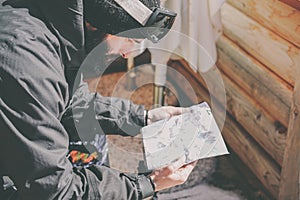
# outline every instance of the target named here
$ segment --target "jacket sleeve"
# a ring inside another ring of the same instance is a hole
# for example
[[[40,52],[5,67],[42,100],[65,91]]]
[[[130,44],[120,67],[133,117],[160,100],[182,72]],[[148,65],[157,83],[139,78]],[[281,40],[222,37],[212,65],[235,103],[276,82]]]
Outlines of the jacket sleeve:
[[[1,132],[0,153],[2,170],[1,174],[8,175],[14,182],[22,199],[139,199],[147,195],[151,195],[153,191],[149,184],[149,180],[144,176],[130,176],[106,167],[96,167],[85,169],[74,169],[67,158],[69,138],[65,129],[59,120],[60,113],[65,109],[67,95],[67,86],[64,80],[60,61],[56,55],[52,55],[45,43],[37,42],[46,39],[37,37],[19,42],[9,43],[5,46],[0,46],[0,58],[1,62],[0,71],[0,128]],[[39,53],[32,50],[38,49]],[[95,96],[95,100],[97,103],[97,96]]]
[[[83,141],[93,139],[95,133],[113,134],[117,134],[125,136],[134,136],[138,134],[140,130],[140,128],[144,126],[144,111],[145,109],[143,105],[137,105],[126,99],[111,97],[106,97],[102,96],[98,93],[91,93],[88,88],[87,84],[81,80],[79,86],[75,91],[70,104],[63,116],[61,121],[66,128],[71,133],[77,133]]]

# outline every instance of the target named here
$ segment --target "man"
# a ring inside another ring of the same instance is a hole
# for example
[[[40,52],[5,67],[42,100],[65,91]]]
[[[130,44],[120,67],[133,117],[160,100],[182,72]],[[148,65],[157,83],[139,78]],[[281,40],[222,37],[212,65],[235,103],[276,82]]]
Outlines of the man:
[[[194,164],[181,166],[179,161],[170,166],[153,172],[150,176],[125,174],[104,166],[92,166],[88,168],[73,168],[67,157],[69,141],[68,132],[91,128],[82,126],[77,127],[76,123],[86,119],[91,119],[90,113],[94,113],[95,122],[90,122],[93,126],[96,121],[104,132],[110,131],[126,135],[126,127],[134,134],[145,122],[145,111],[143,106],[134,105],[128,100],[105,98],[96,93],[90,93],[85,83],[81,83],[69,102],[69,90],[64,71],[83,51],[85,42],[84,19],[103,32],[116,34],[108,31],[118,20],[128,18],[124,22],[122,28],[134,28],[140,24],[133,22],[133,27],[128,26],[132,19],[123,13],[119,17],[115,18],[122,9],[112,1],[74,0],[0,0],[0,22],[1,26],[0,35],[0,130],[1,137],[0,144],[0,176],[4,187],[0,191],[0,197],[8,197],[24,199],[141,199],[151,196],[153,192],[179,184],[184,182],[193,168]],[[178,109],[164,107],[159,110],[149,111],[149,122],[161,119],[178,113]],[[159,6],[158,1],[141,1],[148,7]],[[17,193],[6,193],[7,189],[13,192],[17,188]],[[15,187],[8,187],[14,183]],[[97,12],[103,13],[98,16]]]

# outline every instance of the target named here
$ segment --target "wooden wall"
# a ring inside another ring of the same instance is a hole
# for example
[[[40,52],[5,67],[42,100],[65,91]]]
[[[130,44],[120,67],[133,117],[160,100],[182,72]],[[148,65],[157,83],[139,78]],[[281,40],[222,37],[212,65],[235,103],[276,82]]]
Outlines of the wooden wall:
[[[277,199],[299,199],[299,183],[300,153],[299,138],[300,132],[298,114],[299,93],[300,67],[300,11],[280,1],[270,0],[228,0],[221,11],[224,34],[218,42],[219,61],[217,65],[227,79],[231,80],[231,84],[236,87],[236,95],[249,97],[241,102],[246,105],[239,106],[239,102],[234,103],[233,108],[228,110],[239,124],[243,126],[248,133],[266,153],[267,159],[263,158],[259,152],[253,156],[262,161],[270,163],[267,168],[255,173],[263,184],[272,194]],[[252,163],[252,155],[245,157],[247,150],[239,155],[244,161],[249,162],[249,167],[255,172],[260,167]],[[254,114],[241,116],[245,111],[237,115],[232,112],[234,108],[245,109],[252,106],[249,112]],[[279,171],[273,166],[278,165]],[[269,175],[272,179],[266,180]]]
[[[300,105],[300,11],[278,0],[227,0],[221,11],[223,30],[223,34],[217,43],[218,55],[217,70],[221,72],[226,91],[226,105],[227,115],[225,124],[222,133],[228,145],[232,148],[242,161],[246,164],[275,199],[286,200],[299,200],[300,186],[300,119],[299,114]],[[198,96],[210,102],[210,97],[204,79],[209,81],[210,73],[200,74],[196,73],[186,68],[192,77],[190,80]],[[218,100],[218,85],[213,88]],[[176,69],[181,71],[180,67]]]

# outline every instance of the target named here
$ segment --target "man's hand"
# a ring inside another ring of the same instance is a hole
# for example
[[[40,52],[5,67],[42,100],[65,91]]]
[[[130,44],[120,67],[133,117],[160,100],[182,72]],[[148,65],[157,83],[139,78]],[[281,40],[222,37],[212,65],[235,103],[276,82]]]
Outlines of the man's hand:
[[[173,117],[171,116],[179,115],[184,113],[189,112],[190,109],[188,108],[178,107],[168,106],[164,106],[162,107],[156,108],[148,111],[148,116],[147,123],[148,125],[153,123],[154,122],[168,118]]]
[[[183,184],[188,178],[190,174],[196,165],[198,161],[191,162],[193,163],[186,164],[182,166],[183,160],[183,158],[170,165],[159,170],[156,170],[151,173],[150,176],[155,186],[155,191],[159,191],[165,189],[178,185]]]

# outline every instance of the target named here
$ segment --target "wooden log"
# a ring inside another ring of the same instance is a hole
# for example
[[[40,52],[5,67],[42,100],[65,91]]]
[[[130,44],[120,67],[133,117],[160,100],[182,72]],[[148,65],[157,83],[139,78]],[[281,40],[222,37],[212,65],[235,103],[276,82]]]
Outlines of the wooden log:
[[[282,165],[283,156],[285,145],[286,133],[278,130],[276,126],[276,120],[273,118],[258,104],[248,95],[231,81],[229,78],[224,75],[223,80],[226,88],[227,110],[251,135],[271,156],[278,164]],[[223,95],[222,89],[218,83],[215,84],[215,77],[211,75],[216,72],[211,71],[207,73],[199,75],[191,70],[186,63],[185,68],[189,68],[189,72],[196,77],[201,84],[206,86],[207,82],[211,83],[216,85],[211,87],[209,91],[211,96],[213,94],[216,99],[223,99],[222,93]]]
[[[289,110],[291,105],[292,99],[292,88],[288,87],[276,76],[255,59],[245,52],[234,43],[227,38],[223,36],[217,41],[218,53],[218,67],[228,76],[233,80],[241,87],[266,110],[278,121],[278,129],[283,128],[288,126],[289,116]],[[281,123],[284,127],[280,126]]]
[[[241,125],[231,117],[232,116],[227,115],[226,120],[224,126],[222,130],[222,134],[226,143],[230,146],[239,157],[251,170],[257,177],[268,191],[275,197],[277,197],[278,193],[280,172],[280,168],[270,157],[257,143],[255,140],[253,140],[247,131],[241,127]],[[184,75],[193,87],[199,99],[204,101],[211,102],[211,96],[203,86],[199,80],[198,74],[186,68],[187,67],[186,63],[182,64],[176,61],[169,65],[171,66],[181,74]],[[223,108],[221,108],[218,103],[213,112],[217,122],[223,119],[222,112]],[[180,84],[180,78],[177,76],[169,73],[169,77],[174,81],[179,83],[178,85],[182,87],[181,90],[185,91],[184,85]],[[189,96],[188,92],[186,96]]]
[[[244,49],[255,57],[272,71],[292,85],[294,85],[295,78],[295,65],[297,57],[300,53],[300,49],[299,48],[283,39],[279,36],[271,31],[267,29],[244,14],[235,8],[228,4],[225,4],[222,8],[222,21],[224,29],[224,34]]]
[[[292,7],[297,9],[300,10],[300,1],[298,0],[299,1],[295,0],[279,0],[287,4]]]
[[[280,165],[282,164],[283,156],[285,145],[286,131],[278,130],[276,124],[276,120],[269,115],[261,106],[236,85],[228,77],[224,75],[223,79],[226,90],[227,110],[251,135]],[[223,97],[216,96],[217,100],[218,99]],[[217,90],[214,94],[218,94]]]
[[[280,169],[268,155],[264,151],[253,139],[249,137],[248,133],[244,130],[236,123],[234,119],[229,116],[227,116],[224,127],[222,132],[225,140],[239,156],[242,161],[247,165],[258,178],[262,183],[275,198],[278,196],[280,180]]]
[[[255,200],[259,199],[260,200],[275,200],[274,195],[271,195],[271,194],[253,172],[240,158],[238,154],[229,146],[228,145],[230,154],[229,159],[230,165],[231,163],[231,167],[239,176],[241,181],[239,183],[240,186],[245,193],[247,197],[245,198],[250,200],[252,199]],[[275,166],[276,174],[275,176],[277,177],[278,166]],[[219,159],[226,159],[226,157],[222,157]],[[270,159],[269,156],[268,159]],[[270,162],[273,163],[273,161]]]
[[[298,79],[296,83],[294,91],[292,107],[291,108],[290,121],[288,129],[286,148],[284,155],[284,159],[282,167],[281,178],[281,183],[279,195],[279,200],[300,200],[300,113],[299,115],[300,109],[300,80]],[[298,67],[296,73],[299,78],[300,74],[300,55],[299,57]]]
[[[240,10],[264,26],[270,29],[292,43],[300,47],[300,11],[293,8],[284,3],[277,0],[227,0],[227,2]]]

